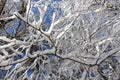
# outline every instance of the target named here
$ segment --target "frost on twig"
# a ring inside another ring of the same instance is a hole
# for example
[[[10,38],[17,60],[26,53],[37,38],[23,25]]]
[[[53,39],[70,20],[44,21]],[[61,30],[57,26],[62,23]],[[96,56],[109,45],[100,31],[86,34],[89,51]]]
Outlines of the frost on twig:
[[[58,79],[65,80],[85,80],[89,79],[94,80],[102,79],[113,80],[119,80],[119,65],[120,40],[119,13],[119,8],[120,0],[70,0],[72,1],[66,0],[62,0],[58,1],[54,0],[41,0],[37,1],[29,0],[8,0],[2,11],[0,10],[1,15],[0,22],[0,69],[7,71],[3,79],[7,80],[8,79],[17,79],[22,80],[26,79],[37,80],[41,79],[60,80]],[[114,77],[117,75],[118,77]]]

